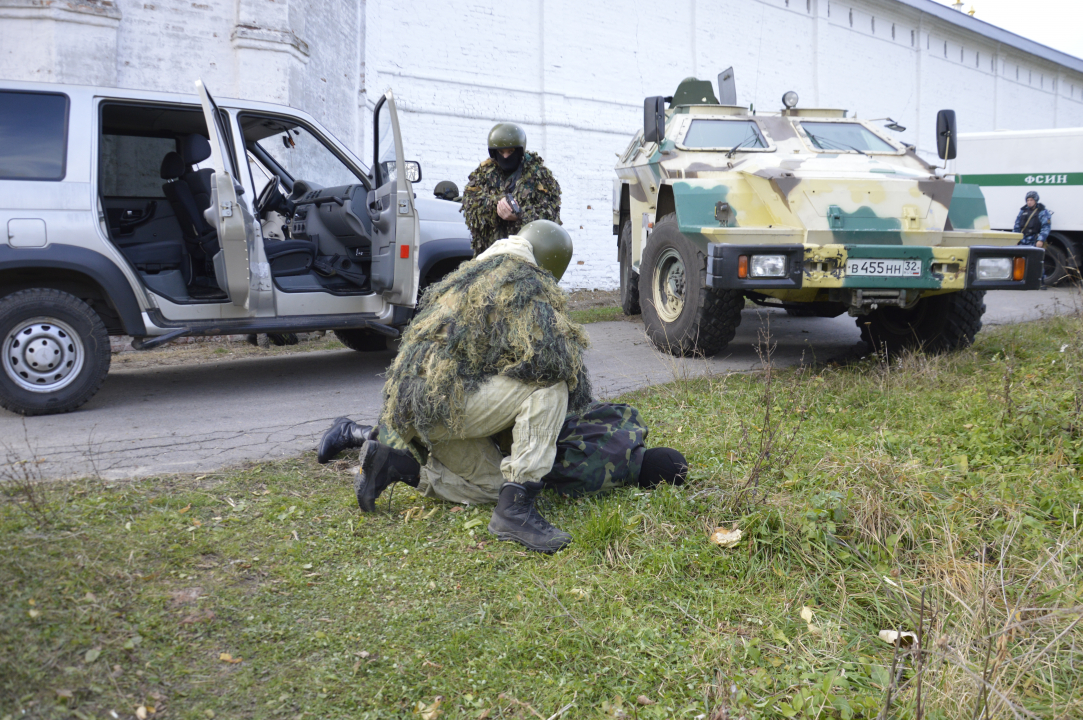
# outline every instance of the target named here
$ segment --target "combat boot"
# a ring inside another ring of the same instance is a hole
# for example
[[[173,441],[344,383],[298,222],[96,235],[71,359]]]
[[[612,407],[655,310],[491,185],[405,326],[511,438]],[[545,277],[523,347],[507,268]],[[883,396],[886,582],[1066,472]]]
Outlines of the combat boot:
[[[333,425],[322,437],[317,447],[318,455],[317,459],[320,464],[325,464],[329,462],[342,451],[349,448],[360,448],[367,439],[375,439],[373,426],[359,425],[344,417],[335,418]]]
[[[488,528],[489,532],[495,535],[501,540],[516,541],[530,550],[545,553],[553,553],[566,547],[571,541],[571,536],[550,524],[537,510],[534,505],[536,498],[543,488],[543,483],[539,482],[521,484],[507,482],[502,485]]]
[[[355,485],[356,496],[360,509],[365,512],[375,512],[375,499],[389,486],[395,482],[403,482],[415,488],[419,485],[421,467],[409,452],[392,448],[371,439],[365,441],[360,452],[361,464]]]

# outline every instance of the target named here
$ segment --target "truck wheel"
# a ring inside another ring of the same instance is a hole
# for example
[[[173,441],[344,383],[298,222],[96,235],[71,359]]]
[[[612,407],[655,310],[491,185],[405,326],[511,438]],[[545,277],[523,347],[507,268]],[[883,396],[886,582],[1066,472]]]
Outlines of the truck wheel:
[[[30,289],[16,292],[0,300],[0,333],[4,371],[0,375],[0,407],[27,416],[70,412],[86,403],[100,388],[108,372],[111,360],[110,342],[105,326],[92,308],[80,299],[55,289]]]
[[[370,330],[360,329],[334,330],[335,335],[347,348],[361,352],[375,352],[384,351],[388,349],[386,336]]]
[[[1048,249],[1055,247],[1064,255],[1064,262],[1060,264],[1064,267],[1064,274],[1062,278],[1056,281],[1046,279],[1047,284],[1053,284],[1060,282],[1079,280],[1081,271],[1083,271],[1083,263],[1080,262],[1081,258],[1076,250],[1076,245],[1072,238],[1061,233],[1052,232],[1046,244],[1047,253],[1045,257],[1049,257]],[[1049,272],[1047,267],[1046,272]]]
[[[639,274],[633,270],[631,256],[631,225],[630,220],[626,218],[622,224],[618,248],[618,256],[620,272],[620,291],[621,307],[624,314],[628,316],[639,315],[641,311],[639,292]]]
[[[1069,261],[1068,256],[1059,246],[1047,243],[1044,248],[1044,283],[1049,286],[1055,286],[1065,281],[1073,273]]]
[[[710,356],[724,349],[733,337],[740,322],[744,299],[742,291],[715,291],[706,286],[706,256],[678,230],[676,215],[670,214],[658,221],[643,254],[639,284],[642,313],[647,335],[655,346],[664,351],[680,356],[699,354]]]
[[[874,352],[892,355],[906,349],[919,349],[935,353],[947,352],[971,345],[982,324],[981,318],[986,308],[984,301],[985,290],[965,290],[921,299],[912,309],[888,307],[875,310],[866,316],[856,319],[862,338]]]

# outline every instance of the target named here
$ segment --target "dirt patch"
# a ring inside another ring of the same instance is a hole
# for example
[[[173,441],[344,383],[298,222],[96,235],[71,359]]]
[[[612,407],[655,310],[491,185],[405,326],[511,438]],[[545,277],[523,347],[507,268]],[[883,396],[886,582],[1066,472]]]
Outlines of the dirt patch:
[[[570,291],[568,307],[570,311],[600,308],[615,307],[620,306],[620,290],[581,290]]]

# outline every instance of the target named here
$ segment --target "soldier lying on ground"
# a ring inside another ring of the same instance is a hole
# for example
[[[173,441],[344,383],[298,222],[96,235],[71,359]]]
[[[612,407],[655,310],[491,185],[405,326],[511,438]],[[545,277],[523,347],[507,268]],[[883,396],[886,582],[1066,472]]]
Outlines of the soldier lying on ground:
[[[584,330],[567,316],[565,295],[557,284],[572,256],[571,238],[555,223],[542,220],[526,225],[519,236],[503,239],[429,289],[402,340],[396,357],[388,371],[378,439],[366,438],[360,452],[361,465],[355,488],[360,509],[373,512],[376,498],[393,482],[406,482],[426,495],[454,502],[497,502],[488,529],[501,539],[517,541],[533,551],[553,552],[566,546],[572,538],[545,521],[533,504],[544,485],[541,479],[553,471],[557,440],[569,409],[575,414],[586,413],[592,400],[583,357],[588,341]],[[511,428],[512,437],[506,458],[489,438]]]
[[[500,123],[493,127],[488,136],[489,155],[470,176],[461,198],[464,219],[471,233],[473,249],[476,257],[490,247],[495,241],[518,233],[525,224],[541,219],[560,223],[561,188],[538,154],[526,151],[526,135],[522,128],[512,123]]]
[[[543,487],[568,497],[579,497],[595,494],[626,485],[650,488],[664,482],[682,485],[687,475],[687,461],[679,451],[665,447],[646,449],[645,442],[648,432],[635,407],[623,404],[603,403],[595,401],[582,414],[567,414],[556,442],[556,457],[551,471],[542,478]],[[362,447],[366,440],[375,438],[372,426],[358,424],[340,416],[322,437],[317,449],[317,460],[323,465],[345,450]],[[458,479],[463,485],[464,503],[496,503],[501,480],[498,465],[484,487]],[[508,432],[490,438],[503,457],[510,451]],[[425,478],[428,473],[439,472],[429,464],[421,469],[422,480],[418,487],[433,485]]]

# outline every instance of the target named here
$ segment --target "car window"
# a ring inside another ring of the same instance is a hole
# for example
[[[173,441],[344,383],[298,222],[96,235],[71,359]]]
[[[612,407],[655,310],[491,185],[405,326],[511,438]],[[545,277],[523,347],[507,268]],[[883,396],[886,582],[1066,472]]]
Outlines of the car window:
[[[896,153],[897,149],[858,123],[802,122],[801,125],[813,146],[819,150],[839,152],[883,152]]]
[[[755,122],[748,120],[737,121],[696,119],[691,122],[680,145],[686,148],[719,149],[730,149],[734,147],[749,148],[768,148],[767,143],[760,132]]]
[[[302,125],[277,118],[258,118],[242,114],[241,121],[247,145],[253,141],[295,180],[300,179],[326,187],[357,184],[362,182],[361,178],[329,147],[317,136]]]
[[[160,171],[162,160],[167,154],[176,150],[176,140],[171,137],[167,138],[127,135],[103,134],[101,138],[100,157],[100,170],[101,194],[110,197],[143,197],[164,198],[163,185],[165,181],[161,178]]]
[[[66,95],[53,93],[4,92],[0,92],[0,151],[0,179],[59,180],[65,176],[66,146],[66,133],[68,114],[68,99]]]

